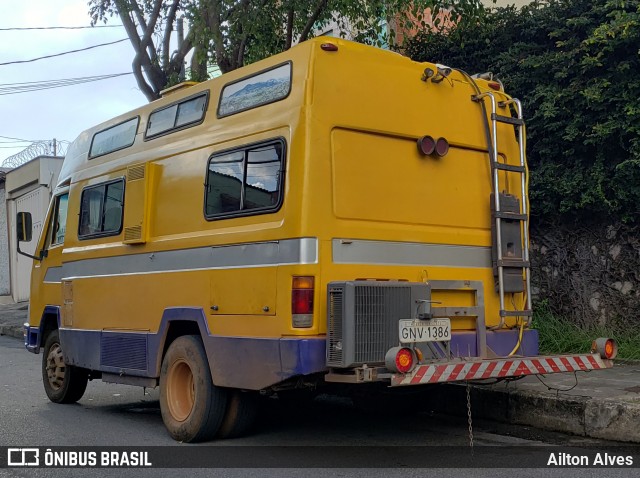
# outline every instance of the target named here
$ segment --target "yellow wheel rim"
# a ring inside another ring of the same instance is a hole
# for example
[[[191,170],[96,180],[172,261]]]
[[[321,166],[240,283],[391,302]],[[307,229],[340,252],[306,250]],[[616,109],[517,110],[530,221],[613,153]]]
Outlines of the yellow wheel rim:
[[[51,388],[56,391],[60,389],[64,384],[65,363],[64,362],[62,350],[58,343],[54,343],[51,347],[48,354],[46,362],[46,369],[48,381]]]
[[[185,421],[189,416],[193,409],[195,401],[195,385],[191,368],[186,361],[181,359],[171,364],[167,377],[167,398],[168,406],[171,416],[176,420],[180,422]]]

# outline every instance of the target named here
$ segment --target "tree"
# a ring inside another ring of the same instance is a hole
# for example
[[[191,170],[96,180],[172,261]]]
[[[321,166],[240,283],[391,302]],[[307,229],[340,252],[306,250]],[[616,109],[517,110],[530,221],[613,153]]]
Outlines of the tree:
[[[396,20],[401,27],[409,16],[419,23],[425,23],[421,13],[428,7],[451,7],[453,12],[468,17],[476,15],[483,11],[478,0],[252,0],[89,0],[89,6],[93,24],[117,15],[122,22],[135,52],[132,68],[138,85],[149,101],[159,98],[161,90],[179,81],[180,72],[188,55],[192,53],[190,74],[192,80],[201,81],[207,78],[207,66],[214,62],[223,73],[288,49],[296,42],[306,41],[330,22],[335,21],[343,33],[353,28],[355,40],[371,43],[393,41],[393,32],[388,37],[383,30],[382,20]],[[177,33],[174,25],[179,17],[184,17],[188,22],[186,35],[172,55],[171,49]]]

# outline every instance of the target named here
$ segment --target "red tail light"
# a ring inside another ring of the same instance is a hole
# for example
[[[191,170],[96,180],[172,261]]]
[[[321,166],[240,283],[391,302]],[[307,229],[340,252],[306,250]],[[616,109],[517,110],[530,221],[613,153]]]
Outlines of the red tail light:
[[[314,300],[314,276],[297,276],[292,278],[292,323],[293,327],[311,327],[313,322]]]
[[[436,143],[432,136],[427,135],[418,139],[417,144],[418,150],[421,154],[426,155],[432,155],[436,148]]]
[[[332,43],[324,43],[322,44],[321,45],[321,49],[325,51],[329,51],[331,52],[338,51],[338,46]]]
[[[435,151],[438,156],[442,157],[446,155],[448,153],[449,149],[449,145],[448,141],[444,138],[441,137],[436,140]]]

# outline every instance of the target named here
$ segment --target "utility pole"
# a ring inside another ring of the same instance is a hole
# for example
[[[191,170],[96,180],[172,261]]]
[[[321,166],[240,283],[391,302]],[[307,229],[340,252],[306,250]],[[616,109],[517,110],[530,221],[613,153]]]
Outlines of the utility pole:
[[[57,147],[56,138],[53,138],[52,147],[53,152],[53,156],[56,157],[57,155]]]

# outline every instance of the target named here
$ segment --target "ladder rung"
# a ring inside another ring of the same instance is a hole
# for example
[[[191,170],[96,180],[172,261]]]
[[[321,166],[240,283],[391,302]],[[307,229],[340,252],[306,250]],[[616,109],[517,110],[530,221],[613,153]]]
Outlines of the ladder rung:
[[[491,119],[495,121],[518,126],[523,126],[525,121],[521,119],[508,116],[504,116],[493,113],[492,112]]]
[[[528,261],[518,260],[502,259],[504,260],[498,260],[496,265],[499,267],[514,268],[529,268],[530,266],[530,262]]]
[[[532,316],[532,311],[530,310],[522,310],[518,311],[506,310],[500,310],[500,316],[503,317],[511,317],[528,316],[526,317]]]
[[[511,165],[500,163],[493,163],[495,168],[501,170],[513,172],[525,173],[526,171],[525,167],[523,166],[515,165]]]
[[[518,220],[523,221],[528,219],[528,216],[526,214],[522,214],[510,212],[504,212],[500,211],[498,212],[493,212],[493,217],[496,218],[512,220]]]

